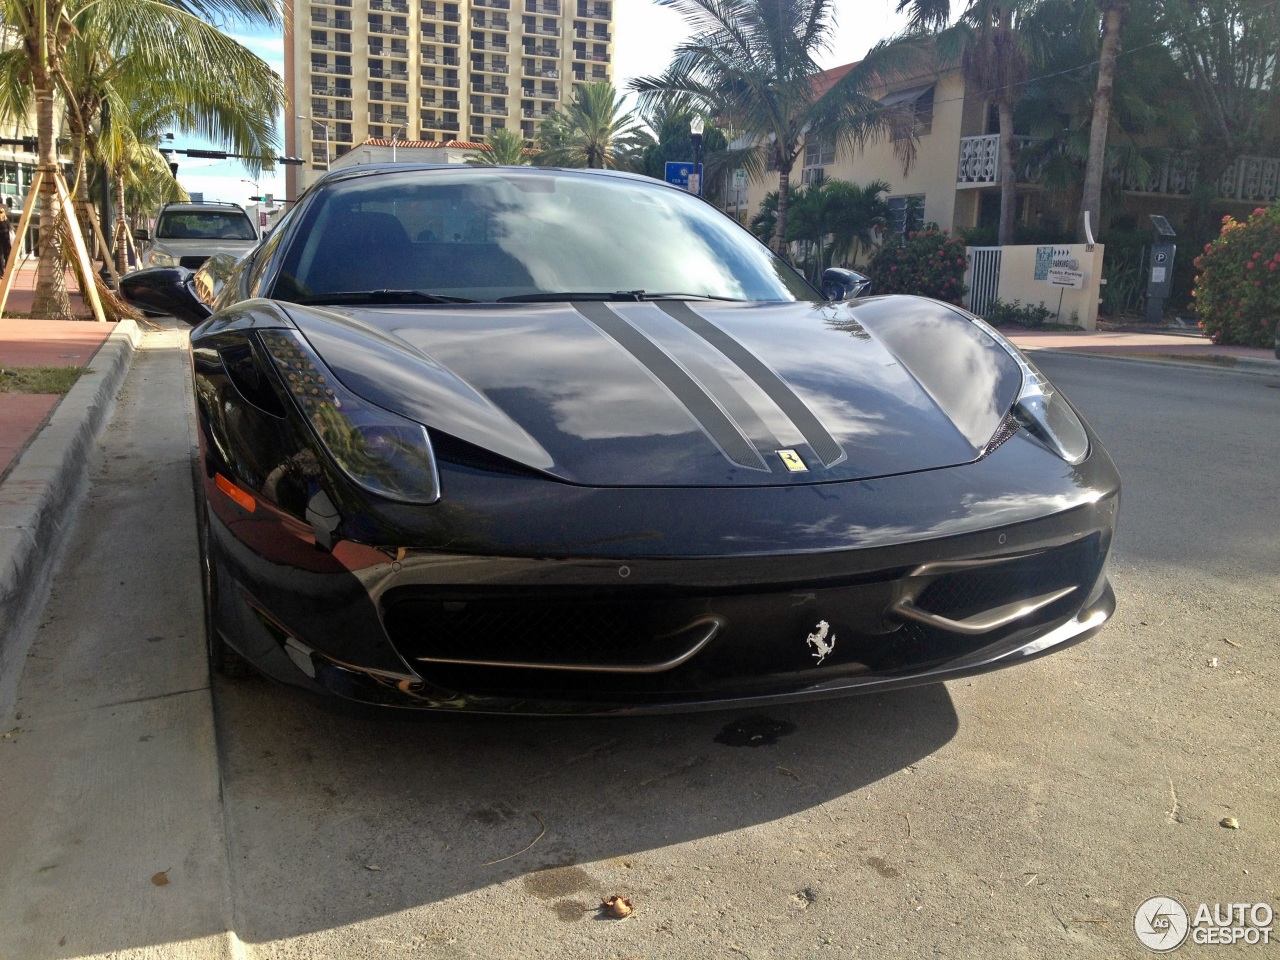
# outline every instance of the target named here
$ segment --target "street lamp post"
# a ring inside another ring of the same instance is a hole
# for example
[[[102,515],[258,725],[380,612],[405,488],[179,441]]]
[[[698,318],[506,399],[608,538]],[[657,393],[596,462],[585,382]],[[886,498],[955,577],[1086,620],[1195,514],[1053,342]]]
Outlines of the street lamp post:
[[[330,155],[329,126],[327,121],[317,120],[309,116],[297,115],[297,118],[308,121],[314,124],[320,124],[324,131],[324,138],[326,158],[326,171],[330,170]]]
[[[393,129],[391,138],[392,142],[392,149],[391,162],[396,163],[396,146],[397,134],[407,130],[407,120],[405,123]]]
[[[693,171],[689,179],[689,192],[693,193],[698,196],[702,196],[702,184],[699,164],[703,139],[704,121],[701,116],[694,115],[690,123],[690,130],[694,153]]]

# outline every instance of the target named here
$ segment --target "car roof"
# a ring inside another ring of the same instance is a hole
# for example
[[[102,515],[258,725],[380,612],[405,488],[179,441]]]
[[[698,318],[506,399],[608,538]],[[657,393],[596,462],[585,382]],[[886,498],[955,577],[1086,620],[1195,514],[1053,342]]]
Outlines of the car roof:
[[[452,173],[470,171],[479,176],[497,171],[512,171],[535,176],[578,175],[600,176],[670,186],[663,181],[643,175],[620,170],[593,168],[536,167],[529,165],[476,165],[449,163],[398,163],[385,162],[360,164],[325,173],[311,185],[310,189],[348,179],[392,173],[423,172],[447,170]]]
[[[247,216],[247,212],[239,205],[231,202],[213,201],[206,202],[176,202],[165,204],[161,209],[160,213],[171,212],[226,212],[237,211]]]

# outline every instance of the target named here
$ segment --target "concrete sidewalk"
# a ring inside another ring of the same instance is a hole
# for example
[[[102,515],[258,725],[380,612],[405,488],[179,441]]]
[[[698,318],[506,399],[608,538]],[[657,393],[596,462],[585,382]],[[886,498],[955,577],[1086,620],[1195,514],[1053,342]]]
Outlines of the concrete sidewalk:
[[[31,618],[42,609],[67,520],[86,481],[86,462],[108,418],[141,337],[134,320],[112,325],[90,321],[58,321],[0,318],[0,368],[35,366],[81,366],[88,369],[65,396],[0,393],[0,716],[7,714],[25,652]]]
[[[1193,331],[1179,332],[1126,328],[1109,330],[1080,331],[1005,330],[1001,331],[1023,350],[1030,351],[1045,349],[1082,353],[1115,359],[1139,360],[1149,362],[1193,363],[1255,374],[1280,377],[1280,362],[1271,349],[1217,345]]]

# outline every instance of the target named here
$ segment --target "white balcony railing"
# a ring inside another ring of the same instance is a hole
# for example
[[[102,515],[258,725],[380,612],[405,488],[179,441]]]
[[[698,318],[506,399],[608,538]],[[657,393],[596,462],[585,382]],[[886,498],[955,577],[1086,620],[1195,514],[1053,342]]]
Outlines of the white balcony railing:
[[[996,184],[1000,183],[1000,134],[961,138],[957,182],[961,184],[974,184],[979,185]],[[1014,137],[1014,143],[1019,150],[1033,141],[1031,137]],[[1027,173],[1019,175],[1017,179],[1021,182],[1034,179],[1033,175]]]
[[[1189,196],[1196,189],[1199,175],[1199,164],[1194,152],[1169,150],[1158,156],[1145,173],[1122,170],[1114,164],[1107,176],[1128,192],[1165,196]],[[1224,171],[1218,182],[1217,199],[1253,203],[1269,203],[1280,199],[1280,157],[1240,156]],[[999,135],[961,138],[957,182],[961,185],[991,185],[999,183]],[[1040,163],[1018,162],[1018,182],[1032,182],[1039,178]],[[1017,137],[1016,142],[1020,150],[1031,142],[1031,138]]]
[[[1258,203],[1268,203],[1280,198],[1280,157],[1240,156],[1219,177],[1217,193],[1219,199]],[[1171,196],[1189,196],[1198,184],[1199,166],[1192,151],[1167,151],[1143,178],[1133,174],[1125,176],[1115,169],[1110,174],[1113,179],[1121,180],[1125,191]]]

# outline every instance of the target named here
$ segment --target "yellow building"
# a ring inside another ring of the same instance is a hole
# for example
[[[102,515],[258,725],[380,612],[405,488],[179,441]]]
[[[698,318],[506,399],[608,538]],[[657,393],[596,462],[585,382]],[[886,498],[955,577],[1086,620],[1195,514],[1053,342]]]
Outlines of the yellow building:
[[[952,68],[901,80],[876,96],[883,103],[896,105],[907,112],[916,138],[914,162],[906,173],[891,136],[859,151],[837,151],[832,144],[809,143],[792,173],[792,184],[808,184],[820,171],[825,177],[864,185],[879,178],[891,186],[886,196],[901,230],[907,209],[918,209],[918,222],[935,222],[944,229],[966,232],[978,226],[993,229],[999,220],[1000,194],[999,157],[1001,136],[994,106],[980,94],[967,89],[960,69]],[[1196,159],[1189,151],[1165,150],[1144,180],[1129,178],[1122,182],[1123,212],[1145,226],[1148,214],[1159,213],[1176,220],[1189,206],[1196,179]],[[1246,216],[1256,205],[1274,202],[1280,194],[1280,158],[1245,156],[1236,159],[1219,180],[1216,204],[1227,212]],[[1052,210],[1034,164],[1018,163],[1016,224],[1041,228],[1049,223],[1074,235],[1072,211]],[[746,186],[744,197],[730,189],[726,209],[745,221],[755,212],[766,194],[778,188],[776,174]],[[849,70],[852,64],[826,71],[819,82],[828,86]],[[1029,137],[1017,137],[1020,148],[1031,143]]]
[[[497,129],[517,130],[532,141],[541,118],[571,99],[574,82],[612,79],[614,0],[293,0],[285,34],[285,73],[291,114],[286,123],[286,153],[303,157],[304,166],[286,170],[287,195],[294,197],[341,156],[370,137],[426,142],[475,141]]]

